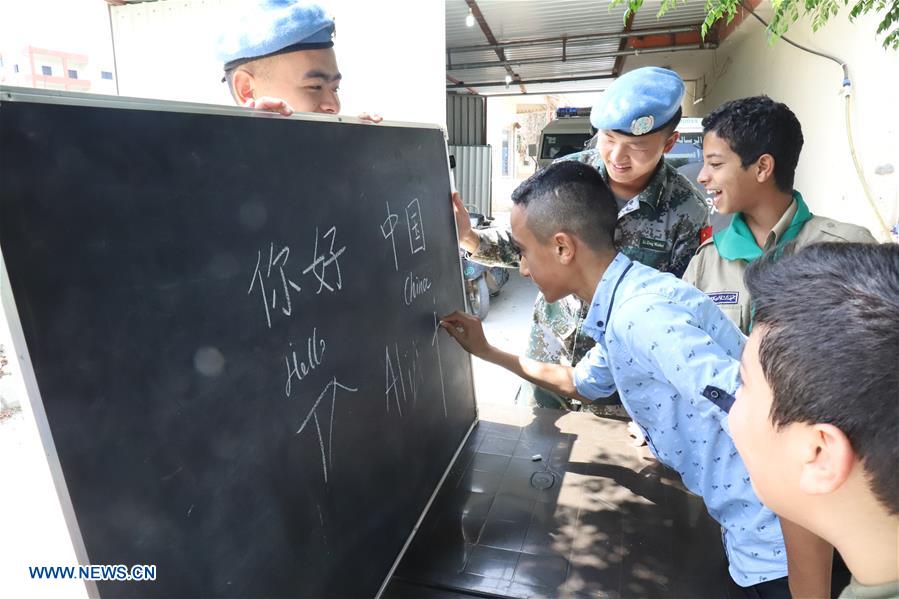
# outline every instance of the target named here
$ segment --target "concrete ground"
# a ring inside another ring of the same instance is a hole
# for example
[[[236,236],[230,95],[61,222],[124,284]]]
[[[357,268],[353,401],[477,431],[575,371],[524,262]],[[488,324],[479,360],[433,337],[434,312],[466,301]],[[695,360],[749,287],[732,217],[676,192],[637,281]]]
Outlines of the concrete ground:
[[[531,326],[533,309],[538,290],[532,281],[521,276],[516,269],[511,269],[510,279],[502,288],[499,294],[491,299],[489,312],[483,324],[487,338],[492,344],[506,351],[517,354],[524,353]],[[476,395],[478,405],[490,405],[511,406],[515,404],[515,398],[521,379],[500,367],[472,357]]]

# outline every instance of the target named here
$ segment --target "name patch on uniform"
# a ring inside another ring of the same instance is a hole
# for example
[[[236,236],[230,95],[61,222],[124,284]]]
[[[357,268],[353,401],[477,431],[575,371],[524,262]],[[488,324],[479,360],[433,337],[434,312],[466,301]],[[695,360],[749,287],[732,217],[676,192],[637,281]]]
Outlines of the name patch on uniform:
[[[667,244],[665,240],[661,240],[645,237],[641,237],[639,245],[641,249],[646,249],[658,251],[667,251]]]
[[[739,298],[739,292],[718,292],[714,293],[709,293],[708,295],[715,304],[724,304],[733,305],[738,304]]]

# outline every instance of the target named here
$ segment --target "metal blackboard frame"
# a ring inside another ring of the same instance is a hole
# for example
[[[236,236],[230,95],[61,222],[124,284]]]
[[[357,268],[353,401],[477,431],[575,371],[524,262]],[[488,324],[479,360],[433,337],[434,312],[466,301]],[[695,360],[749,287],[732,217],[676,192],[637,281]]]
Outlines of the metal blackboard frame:
[[[444,128],[436,124],[386,120],[376,125],[350,116],[297,113],[289,117],[267,112],[237,107],[125,97],[45,90],[18,87],[0,86],[0,116],[4,102],[22,102],[135,110],[146,110],[214,115],[224,115],[248,118],[282,119],[355,124],[370,126],[436,129],[445,132]],[[25,338],[2,251],[0,251],[0,298],[10,329],[16,359],[22,375],[28,401],[33,411],[41,441],[76,557],[81,565],[89,565],[90,561],[62,469]],[[458,457],[479,420],[476,390],[472,378],[470,391],[475,400],[475,418],[460,443],[377,592],[376,599],[381,597]],[[84,581],[88,596],[99,597],[99,591],[94,581]],[[446,156],[446,170],[451,189],[455,189],[447,151]],[[464,281],[460,270],[459,284],[464,298]]]
[[[230,106],[119,96],[106,96],[95,94],[46,90],[7,86],[0,86],[0,102],[26,102],[80,106],[202,114],[240,116],[254,118],[281,119],[356,124],[368,126],[383,126],[445,130],[438,124],[385,120],[376,125],[352,116],[297,112],[287,118],[279,114],[236,106]]]
[[[2,251],[0,251],[0,297],[12,338],[14,354],[19,371],[22,375],[28,401],[34,416],[40,438],[61,507],[73,548],[79,563],[85,565],[89,563],[86,549],[56,449],[30,357],[16,304],[11,289],[11,285]],[[92,581],[84,581],[88,595],[92,597],[99,597],[97,585]]]

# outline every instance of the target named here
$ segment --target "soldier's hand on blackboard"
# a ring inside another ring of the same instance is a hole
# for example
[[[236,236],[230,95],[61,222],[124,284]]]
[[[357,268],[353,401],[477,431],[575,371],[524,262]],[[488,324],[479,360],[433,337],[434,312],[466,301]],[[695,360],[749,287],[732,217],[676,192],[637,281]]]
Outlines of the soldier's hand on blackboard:
[[[451,314],[442,318],[440,324],[465,350],[479,357],[484,357],[492,348],[486,339],[480,319],[469,314],[460,311],[456,311]]]
[[[463,201],[459,192],[453,192],[452,196],[452,200],[454,215],[456,222],[459,242],[461,247],[466,250],[473,253],[477,250],[480,241],[476,234],[472,230],[469,212],[464,205]]]
[[[244,105],[246,107],[280,114],[284,116],[291,116],[295,111],[287,102],[279,98],[267,97],[263,97],[248,100]]]
[[[363,112],[357,116],[361,120],[370,122],[374,124],[380,123],[384,119],[381,115],[374,113]]]

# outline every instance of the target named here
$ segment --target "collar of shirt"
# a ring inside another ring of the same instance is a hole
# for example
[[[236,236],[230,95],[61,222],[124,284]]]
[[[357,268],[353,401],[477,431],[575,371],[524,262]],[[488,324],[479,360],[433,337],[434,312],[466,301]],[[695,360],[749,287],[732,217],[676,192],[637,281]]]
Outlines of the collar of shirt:
[[[769,234],[764,249],[759,247],[741,212],[736,214],[728,227],[713,236],[716,248],[721,256],[727,260],[744,260],[750,263],[760,257],[764,252],[776,247],[781,247],[796,237],[804,225],[812,216],[800,193],[793,190],[793,203]]]
[[[780,244],[798,212],[799,206],[798,202],[794,199],[791,203],[788,208],[779,220],[774,226],[767,236],[763,251],[767,251]],[[806,206],[806,213],[808,211]]]
[[[582,330],[595,340],[600,341],[604,335],[608,320],[612,310],[615,297],[615,292],[633,263],[627,256],[619,252],[607,268],[598,284],[592,300],[590,308],[582,325]]]

